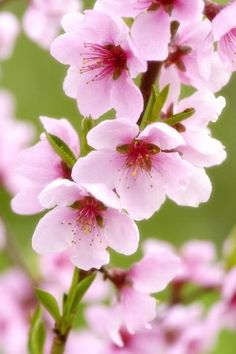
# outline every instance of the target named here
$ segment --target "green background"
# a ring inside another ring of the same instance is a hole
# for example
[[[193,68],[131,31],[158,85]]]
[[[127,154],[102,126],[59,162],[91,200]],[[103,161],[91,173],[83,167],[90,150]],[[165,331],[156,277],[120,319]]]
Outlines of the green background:
[[[221,140],[226,147],[228,156],[223,165],[207,170],[213,183],[213,192],[209,202],[196,209],[192,208],[179,207],[173,203],[167,202],[153,218],[140,224],[142,238],[149,237],[155,237],[167,240],[177,245],[181,245],[185,241],[193,238],[210,239],[216,244],[220,254],[223,242],[236,222],[236,138],[236,130],[235,117],[236,103],[235,99],[236,79],[234,76],[230,83],[222,92],[227,101],[227,106],[218,122],[212,126],[213,135]],[[38,119],[39,115],[45,115],[58,118],[65,117],[69,119],[79,131],[80,117],[75,102],[64,95],[62,88],[63,79],[67,69],[51,58],[48,52],[42,50],[21,34],[17,41],[15,51],[10,60],[1,64],[1,72],[0,83],[1,87],[9,89],[16,97],[16,116],[32,123],[38,128],[39,135],[40,127]],[[4,191],[0,189],[0,212],[3,216],[9,229],[22,253],[29,264],[33,263],[35,256],[31,249],[31,236],[39,216],[33,217],[23,217],[15,215],[11,212],[9,204],[10,198]],[[236,340],[236,334],[224,333],[221,337],[217,348],[213,354],[235,354]],[[10,9],[20,15],[24,9],[24,0],[10,2],[4,9]],[[130,261],[123,257],[113,256],[113,262],[120,265],[125,265]],[[0,264],[4,264],[3,260]]]

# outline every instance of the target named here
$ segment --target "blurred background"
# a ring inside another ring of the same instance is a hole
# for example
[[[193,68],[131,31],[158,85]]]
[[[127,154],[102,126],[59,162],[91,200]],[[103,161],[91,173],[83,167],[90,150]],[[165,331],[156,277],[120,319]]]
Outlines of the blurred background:
[[[217,246],[220,255],[224,240],[236,223],[236,126],[235,122],[236,116],[236,77],[234,76],[230,83],[221,93],[226,99],[227,105],[218,122],[212,126],[213,135],[224,143],[228,156],[223,165],[207,170],[213,183],[213,192],[209,202],[196,209],[180,207],[171,202],[167,202],[151,220],[140,223],[141,238],[154,237],[167,240],[178,246],[182,244],[187,240],[195,238],[212,240]],[[0,86],[9,90],[14,94],[16,101],[16,112],[17,118],[31,122],[37,129],[36,141],[40,132],[42,131],[38,119],[39,115],[60,118],[64,117],[70,120],[78,131],[81,120],[75,101],[66,97],[63,92],[62,85],[66,70],[65,66],[61,65],[52,58],[48,52],[41,49],[22,34],[17,41],[16,47],[13,56],[6,62],[1,63],[0,74]],[[3,216],[8,228],[21,252],[29,264],[34,264],[35,256],[31,248],[31,235],[40,216],[30,217],[22,217],[13,214],[10,209],[10,196],[4,191],[0,189],[0,212]],[[221,336],[217,349],[211,354],[235,354],[236,342],[235,333],[224,332]],[[25,0],[16,0],[4,5],[4,9],[12,11],[20,16],[24,10]],[[125,266],[131,261],[113,254],[113,262],[118,265]],[[7,260],[0,254],[0,266],[3,270],[7,265]],[[87,6],[91,6],[91,1],[85,2]]]

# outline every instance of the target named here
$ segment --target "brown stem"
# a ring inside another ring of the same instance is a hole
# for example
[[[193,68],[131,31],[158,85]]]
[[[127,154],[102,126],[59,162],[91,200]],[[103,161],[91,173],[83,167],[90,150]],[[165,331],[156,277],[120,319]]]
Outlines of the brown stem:
[[[68,336],[61,336],[59,332],[58,334],[55,330],[55,334],[51,350],[51,354],[62,354],[64,353],[67,337]]]
[[[156,81],[160,71],[162,64],[162,62],[156,61],[149,61],[148,63],[148,67],[147,71],[143,74],[141,81],[140,88],[143,98],[144,102],[144,107],[137,124],[140,125],[146,108],[152,91],[152,88]]]

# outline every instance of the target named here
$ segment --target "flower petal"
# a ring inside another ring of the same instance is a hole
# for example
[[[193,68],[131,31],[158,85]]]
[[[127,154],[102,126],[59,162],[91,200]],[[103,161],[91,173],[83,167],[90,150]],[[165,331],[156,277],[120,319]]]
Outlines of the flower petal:
[[[72,237],[71,226],[67,224],[74,216],[74,212],[68,208],[63,207],[59,208],[56,208],[45,215],[39,222],[34,232],[32,240],[32,246],[35,251],[40,254],[44,254],[60,252],[64,251],[65,249],[69,247],[68,241],[65,240]]]
[[[139,293],[129,287],[127,287],[122,290],[121,295],[121,302],[123,310],[123,315],[125,324],[129,332],[132,334],[139,330],[144,328],[148,326],[148,323],[154,319],[156,315],[156,300],[148,295]]]
[[[137,16],[131,30],[133,36],[137,46],[142,56],[147,60],[153,60],[162,61],[166,59],[168,55],[168,45],[170,41],[171,36],[170,31],[170,18],[168,14],[160,7],[158,11],[147,11]]]
[[[166,251],[162,250],[147,254],[142,260],[134,265],[129,272],[129,276],[133,283],[134,289],[143,293],[155,293],[161,291],[166,288],[169,282],[176,276],[180,269],[180,259],[172,252],[165,250]]]
[[[89,132],[87,136],[88,144],[92,147],[96,149],[106,149],[115,150],[118,145],[128,144],[139,134],[139,129],[137,125],[131,122],[124,120],[108,120],[101,123],[91,130]]]
[[[114,209],[108,209],[104,216],[104,224],[103,234],[108,243],[109,247],[122,254],[129,255],[135,253],[138,247],[139,237],[139,232],[137,227],[133,220],[126,214],[118,211]]]

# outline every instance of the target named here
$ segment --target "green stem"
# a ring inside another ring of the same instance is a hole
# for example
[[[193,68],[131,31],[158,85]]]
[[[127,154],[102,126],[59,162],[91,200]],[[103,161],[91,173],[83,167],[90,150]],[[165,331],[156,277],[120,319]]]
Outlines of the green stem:
[[[60,354],[64,353],[65,348],[67,339],[69,334],[72,327],[78,311],[78,305],[92,283],[96,276],[96,274],[93,270],[86,272],[81,271],[75,267],[70,288],[67,296],[65,297],[63,307],[63,312],[60,320],[55,323],[54,333],[55,334],[50,354]]]
[[[67,320],[70,316],[70,310],[71,306],[70,305],[73,301],[79,281],[79,269],[75,266],[74,270],[71,284],[65,304],[63,304],[63,312],[60,323],[56,323],[55,326],[54,332],[55,334],[51,350],[51,354],[63,354],[64,352],[67,339],[72,323],[72,322],[74,318],[69,321]]]

